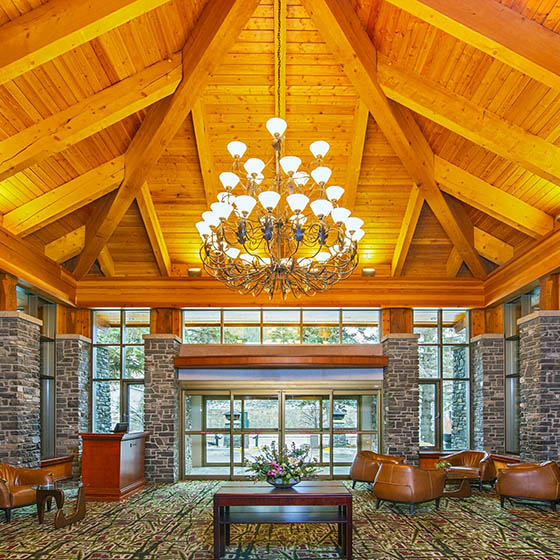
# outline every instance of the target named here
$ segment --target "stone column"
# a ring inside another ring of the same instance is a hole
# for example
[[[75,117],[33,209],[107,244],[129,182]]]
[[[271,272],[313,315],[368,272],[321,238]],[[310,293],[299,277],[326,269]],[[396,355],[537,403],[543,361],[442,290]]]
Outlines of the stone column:
[[[473,409],[473,435],[474,449],[483,449],[491,453],[505,453],[505,381],[504,338],[502,334],[481,334],[471,339],[473,374],[473,393],[472,397]]]
[[[534,312],[518,320],[520,328],[520,457],[523,462],[550,460],[560,461],[560,310]]]
[[[174,363],[174,359],[178,353],[181,342],[180,338],[172,334],[152,334],[144,335],[145,351],[145,430],[150,432],[146,442],[146,454],[145,471],[147,480],[153,482],[176,482],[179,477],[179,393]]]
[[[418,464],[419,441],[419,397],[418,380],[419,376],[418,353],[418,335],[407,333],[395,333],[386,335],[382,339],[383,352],[388,358],[388,365],[385,369],[383,382],[384,416],[383,453],[393,455],[405,457],[405,462],[412,464]]]
[[[40,463],[40,329],[42,324],[40,320],[16,311],[0,311],[0,462],[32,468],[38,467]]]
[[[81,473],[81,438],[77,437],[78,432],[87,432],[89,423],[89,379],[90,367],[91,339],[78,334],[58,334],[56,340],[56,452],[57,456],[74,455],[72,468],[74,477],[78,478]]]

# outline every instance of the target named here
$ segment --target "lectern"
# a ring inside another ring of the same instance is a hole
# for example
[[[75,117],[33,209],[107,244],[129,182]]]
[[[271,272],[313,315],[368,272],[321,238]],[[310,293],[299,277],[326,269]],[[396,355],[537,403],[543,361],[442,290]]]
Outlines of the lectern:
[[[127,432],[125,433],[78,433],[83,442],[82,451],[82,479],[85,491],[86,501],[119,501],[133,494],[145,486],[144,470],[145,448],[145,439],[149,432]]]

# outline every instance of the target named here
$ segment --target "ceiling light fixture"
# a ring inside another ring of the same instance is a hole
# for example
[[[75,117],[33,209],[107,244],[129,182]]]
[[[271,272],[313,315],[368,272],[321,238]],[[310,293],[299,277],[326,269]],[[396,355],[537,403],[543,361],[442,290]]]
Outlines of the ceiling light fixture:
[[[196,226],[202,239],[200,254],[205,271],[211,276],[223,282],[231,289],[241,293],[257,295],[265,291],[271,299],[278,292],[285,298],[290,293],[297,297],[324,291],[351,275],[358,263],[358,243],[363,236],[363,220],[351,216],[350,210],[337,205],[345,190],[337,185],[328,185],[332,171],[322,162],[330,146],[324,141],[313,142],[309,148],[314,157],[304,172],[300,168],[302,162],[299,157],[283,155],[284,135],[288,124],[282,118],[270,118],[265,125],[273,138],[273,157],[266,163],[256,158],[249,158],[242,162],[247,147],[240,141],[229,142],[227,148],[233,159],[232,171],[221,173],[219,177],[224,189]],[[272,171],[271,176],[264,176],[269,167]]]

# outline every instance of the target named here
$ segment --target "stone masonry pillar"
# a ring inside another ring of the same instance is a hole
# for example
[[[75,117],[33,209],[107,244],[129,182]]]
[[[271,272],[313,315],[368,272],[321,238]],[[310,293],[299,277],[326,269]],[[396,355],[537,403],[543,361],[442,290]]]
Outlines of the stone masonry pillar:
[[[405,462],[411,464],[418,464],[419,441],[419,397],[418,380],[419,376],[418,353],[418,335],[407,333],[395,333],[386,335],[382,339],[383,352],[388,358],[388,365],[385,369],[383,383],[384,422],[383,445],[383,453],[393,455],[405,457]]]
[[[57,456],[74,455],[72,469],[74,478],[81,476],[81,440],[78,436],[78,432],[87,432],[89,421],[89,380],[91,339],[78,334],[58,334],[56,340],[56,450]]]
[[[472,397],[473,413],[474,449],[484,450],[493,453],[505,453],[505,417],[504,338],[502,334],[481,334],[471,339],[473,367],[473,393]]]
[[[40,464],[40,330],[42,324],[40,320],[17,311],[0,311],[0,462],[24,467],[35,468]]]
[[[176,482],[179,476],[179,392],[174,363],[174,359],[178,353],[181,341],[178,336],[171,334],[152,334],[144,335],[145,367],[145,430],[150,433],[146,441],[146,451],[145,474],[147,480],[151,482]]]
[[[522,462],[550,460],[560,461],[560,310],[535,312],[519,319],[520,333],[520,455]]]

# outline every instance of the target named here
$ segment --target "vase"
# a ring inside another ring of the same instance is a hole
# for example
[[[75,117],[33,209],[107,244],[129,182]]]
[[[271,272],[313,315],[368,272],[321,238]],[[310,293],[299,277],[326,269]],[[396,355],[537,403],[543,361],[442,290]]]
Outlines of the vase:
[[[268,483],[277,488],[290,488],[296,485],[302,481],[298,478],[290,478],[289,482],[284,482],[282,478],[276,478],[268,477],[267,480]]]

